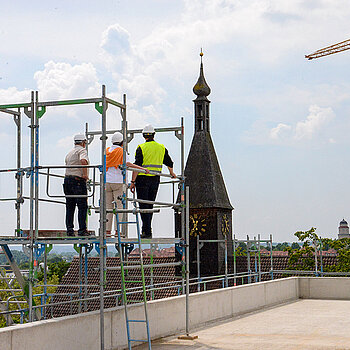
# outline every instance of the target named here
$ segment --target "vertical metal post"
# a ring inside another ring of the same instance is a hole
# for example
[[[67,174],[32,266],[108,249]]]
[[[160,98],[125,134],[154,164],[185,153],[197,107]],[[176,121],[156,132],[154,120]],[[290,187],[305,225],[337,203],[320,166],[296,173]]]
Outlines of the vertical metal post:
[[[38,105],[38,91],[36,91],[35,94],[35,107],[34,111],[35,119],[35,240],[38,236],[39,224],[39,168],[38,170],[39,164],[39,126]]]
[[[254,236],[254,251],[253,249],[254,255],[254,282],[256,283],[258,278],[257,275],[257,269],[258,271],[257,264],[257,257],[256,252],[257,254],[256,243],[256,236]]]
[[[317,257],[318,249],[316,240],[313,240],[313,243],[315,251],[315,276],[318,276],[318,261]]]
[[[196,244],[197,260],[197,291],[200,292],[201,288],[201,283],[200,285],[201,280],[200,265],[200,245],[199,236],[198,234],[196,238],[197,246]],[[187,187],[186,188],[187,190]]]
[[[258,234],[258,268],[259,278],[259,282],[261,282],[261,244],[260,240],[261,240],[260,234]]]
[[[271,266],[270,264],[271,274],[271,280],[275,279],[274,278],[273,273],[273,254],[272,256],[273,247],[272,234],[270,234],[270,262]]]
[[[22,192],[23,174],[18,171],[16,175],[17,183],[17,198],[16,207],[17,217],[16,224],[17,222],[16,229],[16,236],[20,236],[19,235],[21,228],[21,208]],[[21,168],[21,114],[17,115],[19,116],[14,115],[15,122],[17,127],[17,169]],[[18,108],[18,112],[20,113],[20,108]]]
[[[126,199],[127,195],[128,188],[127,183],[128,183],[127,178],[126,163],[126,159],[128,148],[128,141],[126,111],[126,94],[123,94],[123,103],[125,108],[121,109],[122,121],[123,146],[123,184],[124,182],[123,189],[123,196],[125,196],[123,202],[123,208],[126,209],[128,208],[128,203]],[[125,234],[125,237],[128,237],[128,225],[126,224],[122,224],[124,225],[121,225],[123,233]],[[128,214],[123,212],[122,217],[122,222],[127,222],[128,220]]]
[[[151,264],[150,273],[150,285],[152,289],[151,292],[150,300],[154,300],[155,296],[154,289],[154,272],[153,268],[154,260],[154,252],[156,249],[156,245],[154,244],[150,244],[150,266]]]
[[[79,245],[79,300],[80,300],[78,304],[78,313],[81,313],[81,306],[82,304],[80,299],[82,298],[82,245]]]
[[[44,313],[43,315],[45,320],[46,318],[46,309],[47,291],[47,245],[45,245],[44,256],[44,290],[43,288],[44,294],[44,302],[45,306],[44,309]]]
[[[320,238],[320,274],[322,278],[323,276],[323,245],[321,237]]]
[[[186,231],[185,226],[186,225],[185,220],[185,215],[186,217],[185,210],[185,188],[184,169],[185,163],[184,159],[185,155],[184,146],[184,121],[182,116],[181,121],[181,130],[182,134],[181,143],[181,175],[182,179],[180,183],[180,189],[181,209],[181,240],[185,240]],[[186,244],[189,244],[189,241],[186,241]]]
[[[227,237],[225,234],[225,286],[227,289],[228,285],[228,246]]]
[[[34,237],[34,168],[35,164],[34,160],[35,154],[35,117],[34,94],[34,90],[31,93],[31,98],[30,133],[30,144],[31,142],[30,151],[30,205],[30,216],[29,221],[30,231],[30,249],[29,272],[28,290],[29,308],[29,314],[28,316],[29,322],[33,322],[33,302],[32,298],[33,294],[33,259],[34,251],[33,253]]]
[[[88,249],[87,245],[84,245],[84,285],[85,283],[84,292],[84,298],[87,299],[88,295],[88,286],[87,288],[88,280]],[[87,312],[87,300],[85,300],[84,303],[84,312]]]
[[[190,193],[189,192],[189,186],[186,186],[186,225],[185,229],[186,233],[186,335],[189,336],[189,294],[190,290],[189,289],[189,256],[190,252],[189,247],[189,204],[190,206],[189,197]]]
[[[99,232],[100,254],[100,349],[104,350],[104,292],[106,273],[106,251],[105,253],[106,245],[106,194],[105,190],[106,184],[106,118],[106,111],[107,107],[106,102],[106,94],[105,87],[103,84],[102,89],[102,104],[101,127],[102,134],[101,137],[101,154],[102,170],[100,176],[100,228]]]
[[[247,259],[248,275],[248,284],[252,283],[251,282],[251,274],[250,257],[250,246],[249,235],[247,235]]]
[[[234,234],[233,241],[233,252],[234,264],[233,268],[234,266],[234,286],[236,286],[236,275],[237,271],[236,260],[236,239]]]

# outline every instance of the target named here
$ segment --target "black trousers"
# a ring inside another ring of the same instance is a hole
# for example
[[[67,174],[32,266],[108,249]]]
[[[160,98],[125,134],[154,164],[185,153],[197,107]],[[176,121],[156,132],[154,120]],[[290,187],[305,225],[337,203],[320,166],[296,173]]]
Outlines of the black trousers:
[[[86,224],[87,212],[88,206],[86,197],[82,198],[74,198],[66,197],[66,223],[67,233],[74,233],[74,216],[76,205],[78,208],[78,216],[79,228],[78,233],[80,234],[85,232],[87,228]],[[65,195],[87,195],[86,181],[83,179],[72,177],[65,177],[63,186]]]
[[[160,176],[150,176],[138,175],[135,182],[136,191],[138,199],[142,199],[146,200],[155,201],[159,186],[160,180]],[[142,227],[142,233],[147,235],[151,235],[152,233],[151,225],[153,213],[141,213]],[[149,204],[139,203],[140,209],[153,209],[153,204]]]

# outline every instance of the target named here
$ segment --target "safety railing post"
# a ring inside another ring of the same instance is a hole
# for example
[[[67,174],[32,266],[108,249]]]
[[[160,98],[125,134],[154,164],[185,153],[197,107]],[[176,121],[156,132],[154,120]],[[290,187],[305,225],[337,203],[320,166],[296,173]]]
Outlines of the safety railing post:
[[[189,336],[189,292],[190,294],[189,285],[190,262],[189,235],[189,219],[190,193],[189,186],[186,186],[186,225],[185,229],[186,233],[186,335]]]

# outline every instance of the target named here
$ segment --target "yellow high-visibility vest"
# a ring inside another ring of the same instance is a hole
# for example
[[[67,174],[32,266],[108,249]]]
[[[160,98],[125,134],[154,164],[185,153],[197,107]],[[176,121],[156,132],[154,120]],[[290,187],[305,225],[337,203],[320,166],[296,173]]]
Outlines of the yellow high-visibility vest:
[[[165,152],[165,146],[154,141],[149,141],[139,145],[141,148],[143,156],[143,162],[142,167],[146,168],[151,171],[161,173]],[[154,176],[156,175],[140,173],[137,175],[150,176]]]

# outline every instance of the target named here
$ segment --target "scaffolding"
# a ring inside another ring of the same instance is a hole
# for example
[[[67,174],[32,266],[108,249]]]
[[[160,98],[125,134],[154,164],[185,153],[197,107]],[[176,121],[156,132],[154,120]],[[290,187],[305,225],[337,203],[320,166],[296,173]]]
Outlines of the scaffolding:
[[[124,190],[121,200],[123,204],[123,209],[112,209],[115,215],[121,214],[124,222],[127,213],[134,211],[128,209],[128,202],[132,202],[135,209],[141,200],[127,197],[127,175],[126,156],[129,143],[137,133],[142,133],[142,129],[128,130],[126,114],[126,95],[124,95],[122,104],[107,97],[105,87],[103,84],[101,97],[95,98],[40,102],[38,91],[31,91],[31,101],[27,103],[0,105],[0,112],[13,116],[14,121],[17,128],[17,161],[16,168],[8,169],[0,169],[0,173],[14,173],[16,181],[17,196],[13,198],[1,198],[0,201],[15,201],[16,223],[15,235],[6,235],[0,236],[0,246],[8,261],[9,265],[21,287],[23,294],[19,296],[12,296],[15,302],[22,305],[16,313],[21,315],[21,322],[28,311],[27,321],[30,322],[46,318],[47,307],[61,303],[46,303],[51,294],[47,292],[47,255],[55,244],[72,244],[79,254],[79,283],[73,285],[80,288],[76,299],[67,303],[79,303],[78,312],[86,311],[86,301],[99,299],[100,309],[100,349],[104,350],[104,299],[114,294],[105,291],[107,266],[106,268],[107,246],[114,245],[118,248],[120,257],[128,255],[132,249],[135,242],[134,238],[123,239],[123,245],[119,241],[118,236],[106,237],[106,216],[107,212],[105,191],[106,185],[106,141],[109,135],[119,131],[123,134],[123,164],[121,168],[123,176]],[[87,122],[85,132],[89,146],[92,142],[97,134],[101,140],[100,163],[95,165],[68,166],[56,165],[41,165],[39,161],[39,122],[49,107],[80,105],[94,105],[101,119],[101,129],[97,131],[90,131]],[[65,231],[39,229],[39,202],[66,204],[60,199],[68,196],[50,194],[50,178],[64,178],[64,176],[52,173],[56,169],[65,169],[67,168],[87,168],[92,169],[92,194],[84,197],[91,197],[90,209],[95,211],[99,216],[98,235],[83,237],[67,237]],[[180,264],[182,268],[182,286],[185,285],[184,278],[186,278],[186,287],[181,289],[186,296],[186,333],[189,334],[188,310],[189,277],[188,258],[189,221],[185,218],[188,213],[188,190],[185,199],[184,172],[184,127],[182,119],[179,127],[155,128],[155,132],[174,132],[181,145],[180,175],[170,181],[160,182],[173,185],[173,202],[151,202],[159,208],[169,207],[178,211],[181,215],[181,238],[157,238],[142,240],[142,244],[150,244],[152,250],[155,244],[175,244],[177,249],[183,252],[183,257]],[[99,253],[99,292],[94,295],[87,295],[87,256],[94,247]],[[13,257],[10,249],[10,245],[21,245],[29,254],[29,268],[27,281],[23,276]],[[29,118],[30,138],[30,166],[23,166],[21,157],[22,143],[22,118],[23,114]],[[116,130],[107,130],[106,113],[109,106],[117,107],[121,115],[121,130]],[[33,289],[37,279],[38,261],[42,255],[44,259],[44,292],[40,295],[33,295]],[[25,201],[29,201],[29,230],[23,230],[21,221],[22,207]],[[39,194],[39,184],[40,176],[46,176],[46,198],[41,198]],[[6,315],[7,324],[11,324],[10,316],[16,312],[11,312],[9,305],[5,306],[1,303],[0,315]],[[175,187],[176,183],[181,194],[181,203],[175,203]],[[29,195],[25,196],[23,187],[24,179],[29,179]],[[40,305],[34,305],[33,296],[40,296],[42,301]],[[125,290],[116,290],[115,296],[121,296]],[[152,290],[165,287],[152,285],[148,288]],[[169,174],[157,173],[161,177],[169,177]],[[2,271],[1,280],[7,280]],[[131,289],[130,293],[138,292]],[[100,189],[98,195],[96,189]]]
[[[118,130],[123,134],[123,160],[122,171],[125,191],[122,196],[123,209],[112,209],[113,214],[122,216],[122,222],[126,221],[125,216],[133,211],[142,200],[132,197],[128,197],[126,172],[131,170],[126,165],[126,156],[128,145],[136,134],[142,134],[142,129],[128,129],[126,110],[126,98],[124,94],[122,104],[107,97],[105,87],[102,85],[102,96],[97,98],[40,102],[37,90],[31,93],[31,101],[27,103],[0,105],[0,112],[12,116],[17,129],[16,168],[0,169],[0,174],[11,173],[15,175],[17,197],[0,198],[1,202],[15,201],[16,217],[15,235],[0,235],[1,253],[5,255],[22,292],[20,296],[14,294],[13,277],[7,277],[5,270],[0,270],[0,280],[5,281],[7,291],[13,294],[5,304],[0,302],[0,315],[5,315],[7,324],[13,324],[12,315],[19,315],[22,322],[26,321],[30,322],[47,318],[54,305],[69,304],[71,308],[76,302],[79,312],[87,311],[87,302],[99,299],[100,311],[100,347],[104,350],[104,299],[113,297],[121,301],[124,291],[131,295],[140,293],[140,289],[135,288],[105,291],[107,268],[106,264],[107,248],[113,245],[117,247],[120,257],[127,259],[137,239],[128,237],[121,242],[117,236],[106,238],[106,216],[107,212],[105,195],[106,173],[106,138]],[[154,264],[152,254],[150,265],[150,285],[146,286],[153,300],[155,291],[170,288],[177,288],[178,293],[186,296],[185,322],[187,335],[189,335],[189,314],[188,309],[190,287],[198,291],[205,290],[208,283],[220,281],[223,287],[235,286],[238,279],[246,279],[248,283],[261,281],[264,274],[270,274],[270,278],[274,279],[274,273],[295,273],[295,271],[285,271],[274,270],[272,251],[272,234],[269,239],[263,240],[259,236],[240,241],[233,236],[233,273],[229,273],[228,236],[221,240],[202,240],[197,235],[197,278],[189,278],[189,187],[185,188],[184,179],[185,151],[184,146],[184,124],[182,118],[180,126],[154,129],[158,133],[173,133],[180,142],[180,174],[177,179],[168,180],[169,174],[157,174],[166,179],[160,183],[172,185],[172,202],[152,201],[156,209],[173,208],[181,213],[181,238],[157,238],[142,240],[142,245],[149,244],[152,252],[161,244],[174,244],[182,257],[180,262],[158,264]],[[44,202],[64,205],[63,196],[50,193],[50,179],[54,178],[63,179],[64,176],[53,173],[56,169],[65,169],[70,166],[55,165],[41,165],[39,161],[39,123],[49,107],[71,106],[74,105],[93,105],[101,120],[101,130],[93,131],[86,122],[85,131],[89,148],[96,136],[100,138],[100,164],[70,167],[75,168],[88,168],[92,170],[91,194],[88,194],[91,209],[99,215],[98,235],[87,237],[66,237],[65,231],[39,229],[39,203]],[[76,294],[70,293],[68,301],[47,304],[47,299],[56,294],[48,293],[47,274],[47,256],[55,244],[73,245],[79,254],[79,281],[72,286],[80,289]],[[200,249],[203,244],[216,242],[225,246],[225,274],[217,276],[201,276],[200,261]],[[180,266],[182,270],[182,277],[177,285],[166,283],[154,283],[153,267],[157,266]],[[99,283],[94,286],[99,288],[99,292],[88,293],[88,256],[94,247],[99,253]],[[28,280],[24,278],[23,273],[16,264],[9,246],[21,245],[29,256]],[[29,118],[30,138],[30,166],[22,166],[22,141],[23,115]],[[117,130],[107,130],[106,113],[109,106],[117,107],[121,115],[121,128]],[[239,243],[246,244],[247,264],[248,272],[237,272],[236,260]],[[44,278],[43,293],[33,294],[38,268],[38,262],[42,256],[44,263]],[[270,247],[271,271],[261,271],[261,244],[266,244]],[[22,229],[23,202],[29,202],[29,230]],[[319,272],[317,262],[317,252],[323,249],[318,242],[314,242],[316,251],[314,274],[327,275],[323,272],[322,261]],[[42,176],[46,179],[46,199],[39,196],[39,183]],[[29,195],[24,194],[24,180],[29,181]],[[40,305],[35,305],[33,301],[35,296],[42,298]],[[180,193],[180,203],[176,203],[176,185]],[[9,310],[12,304],[17,304],[17,310]],[[254,270],[250,269],[252,258],[254,259]],[[128,203],[132,203],[133,209],[128,209]]]

